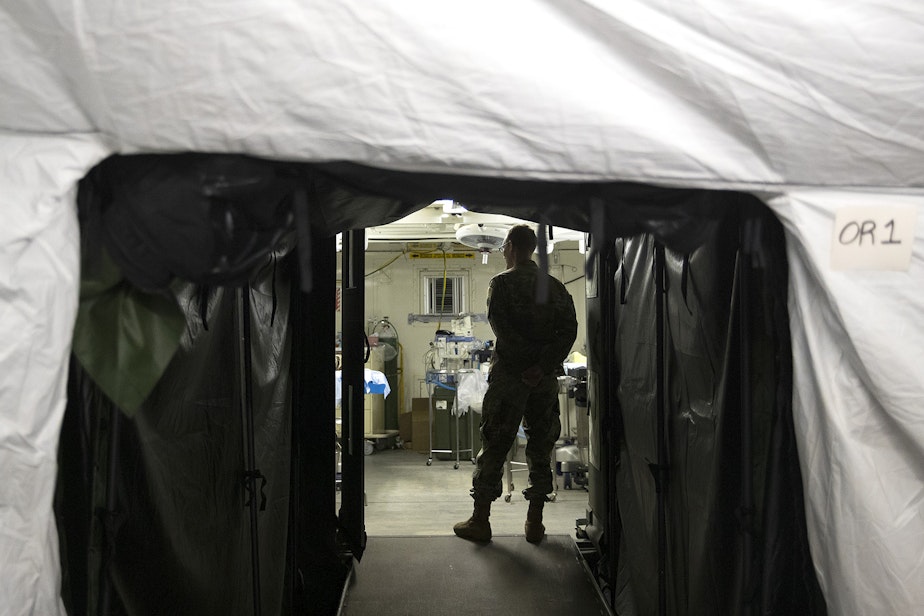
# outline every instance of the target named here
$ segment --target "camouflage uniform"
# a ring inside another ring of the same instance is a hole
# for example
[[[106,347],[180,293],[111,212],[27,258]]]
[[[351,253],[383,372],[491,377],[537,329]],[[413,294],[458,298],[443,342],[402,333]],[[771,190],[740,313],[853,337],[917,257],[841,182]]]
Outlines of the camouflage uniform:
[[[472,495],[477,500],[494,500],[502,494],[503,464],[516,436],[522,418],[527,438],[526,455],[529,471],[529,487],[523,492],[526,499],[545,499],[552,492],[551,453],[561,431],[558,402],[558,377],[563,362],[576,338],[577,325],[573,300],[561,282],[548,275],[548,301],[542,305],[536,302],[536,281],[541,274],[533,261],[527,261],[496,275],[491,281],[488,296],[488,318],[496,336],[496,343],[489,380],[489,386],[483,401],[480,429],[483,445],[477,457],[472,483]],[[545,373],[537,387],[531,387],[521,381],[522,371],[537,364]]]

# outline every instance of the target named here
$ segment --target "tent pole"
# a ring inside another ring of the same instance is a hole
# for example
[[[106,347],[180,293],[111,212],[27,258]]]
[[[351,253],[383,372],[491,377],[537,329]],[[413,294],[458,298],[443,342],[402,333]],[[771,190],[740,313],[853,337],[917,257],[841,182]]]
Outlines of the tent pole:
[[[668,452],[666,438],[666,430],[667,410],[665,402],[666,377],[665,372],[665,303],[666,297],[665,280],[665,261],[664,246],[655,241],[656,320],[656,401],[657,423],[657,462],[656,477],[658,529],[658,588],[659,616],[667,616],[667,587],[666,564],[667,543],[666,504]]]
[[[752,613],[754,602],[753,573],[753,529],[754,517],[752,467],[752,415],[750,383],[750,323],[748,306],[749,288],[749,277],[748,273],[749,255],[745,252],[747,248],[744,239],[739,246],[737,267],[738,291],[737,295],[739,336],[740,401],[741,417],[740,429],[741,449],[741,522],[743,526],[742,567],[743,603],[740,613],[745,616]],[[744,234],[750,222],[745,219],[741,233]]]
[[[256,480],[263,476],[256,468],[254,441],[253,395],[252,389],[251,324],[250,289],[249,284],[237,289],[239,338],[241,398],[244,428],[243,440],[245,469],[244,473],[245,489],[249,497],[248,501],[250,514],[251,542],[253,612],[254,616],[261,616],[261,599],[258,524],[258,492]]]
[[[618,574],[621,556],[622,523],[620,514],[617,476],[620,464],[620,437],[621,421],[616,417],[623,412],[618,404],[618,376],[608,372],[606,379],[605,413],[598,411],[601,421],[601,439],[612,453],[604,457],[605,480],[608,485],[608,498],[606,502],[606,529],[611,533],[606,543],[607,555],[612,568],[608,583],[612,590],[609,594],[609,606],[613,614],[617,613]],[[615,264],[616,244],[612,242],[605,245],[605,251],[596,246],[597,263],[594,274],[602,287],[603,307],[601,319],[605,343],[604,357],[607,365],[614,361],[617,355],[616,342],[618,327],[615,319],[611,319],[616,313],[616,303],[624,303],[622,296],[618,297],[613,278],[614,272],[625,266],[625,248],[623,243],[619,262]],[[622,269],[621,280],[625,281],[625,273]]]
[[[109,404],[110,424],[106,495],[106,507],[102,519],[104,531],[103,535],[104,547],[100,570],[99,585],[99,609],[98,613],[102,616],[108,616],[111,611],[111,562],[114,549],[111,539],[114,535],[112,529],[117,503],[117,495],[118,491],[115,485],[117,480],[121,411],[113,404]]]

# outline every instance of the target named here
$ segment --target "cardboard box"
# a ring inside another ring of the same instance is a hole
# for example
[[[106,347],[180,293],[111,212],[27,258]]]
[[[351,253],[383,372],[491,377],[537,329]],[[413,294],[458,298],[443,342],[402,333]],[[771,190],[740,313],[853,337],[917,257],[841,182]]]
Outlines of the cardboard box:
[[[413,438],[412,413],[407,412],[398,414],[398,422],[399,436],[403,442],[412,442]]]
[[[413,445],[414,450],[423,453],[428,453],[430,449],[429,430],[429,398],[413,398],[411,407],[412,437],[411,441]]]
[[[384,394],[364,394],[364,435],[385,434],[384,403]]]
[[[429,398],[423,397],[412,398],[411,411],[413,421],[425,420],[429,421]]]

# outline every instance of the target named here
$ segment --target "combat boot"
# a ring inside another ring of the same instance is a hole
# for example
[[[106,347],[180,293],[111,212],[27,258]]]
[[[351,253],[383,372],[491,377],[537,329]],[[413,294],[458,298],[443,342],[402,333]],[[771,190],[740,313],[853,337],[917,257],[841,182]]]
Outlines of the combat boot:
[[[545,501],[541,499],[531,499],[529,503],[525,525],[525,530],[526,540],[531,543],[540,543],[545,533],[545,528],[542,522],[542,515]]]
[[[474,503],[473,515],[467,520],[456,524],[453,528],[456,535],[464,539],[479,542],[486,542],[491,540],[492,533],[489,520],[491,503],[491,500],[480,500],[476,499]]]

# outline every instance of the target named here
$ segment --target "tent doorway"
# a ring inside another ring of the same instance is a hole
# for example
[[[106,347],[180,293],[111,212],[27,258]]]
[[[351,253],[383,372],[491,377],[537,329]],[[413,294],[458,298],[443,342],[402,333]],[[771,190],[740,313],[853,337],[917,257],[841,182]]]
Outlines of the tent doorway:
[[[452,526],[471,515],[471,461],[480,449],[480,414],[476,409],[456,417],[449,409],[457,403],[452,391],[430,383],[442,369],[473,370],[480,360],[469,361],[468,346],[463,346],[464,363],[454,355],[446,359],[433,355],[439,336],[436,332],[461,326],[458,335],[470,334],[472,346],[490,345],[495,337],[486,317],[487,289],[492,277],[506,268],[501,254],[495,251],[486,255],[454,240],[453,224],[467,225],[478,217],[467,213],[463,223],[445,222],[447,230],[429,222],[424,230],[416,220],[389,224],[366,231],[370,238],[390,237],[388,241],[373,238],[367,249],[367,330],[374,340],[383,338],[377,326],[384,315],[388,315],[389,330],[395,330],[399,351],[400,378],[390,380],[390,392],[383,402],[396,401],[405,424],[400,451],[392,449],[395,440],[373,439],[366,460],[367,530],[370,536],[453,535]],[[566,229],[553,228],[554,250],[548,257],[550,274],[567,284],[578,312],[578,338],[572,349],[582,353],[585,347],[583,320],[583,258],[576,239],[567,239]],[[545,509],[550,533],[574,536],[576,520],[586,516],[587,492],[569,475],[559,475],[554,502]],[[493,510],[492,523],[496,534],[522,534],[526,503],[520,492],[525,488],[526,474],[520,464],[513,464],[509,484]],[[427,279],[433,277],[439,284],[445,271],[465,282],[464,312],[471,320],[471,325],[458,323],[459,314],[426,314]],[[563,422],[563,440],[573,441],[578,429],[576,409],[571,409],[571,423]],[[525,436],[519,439],[513,462],[524,463]],[[527,220],[506,217],[492,223],[504,229]],[[428,416],[430,397],[434,402],[431,436]],[[390,431],[386,413],[384,427]],[[430,435],[434,452],[430,455]],[[374,358],[367,367],[375,368]]]
[[[111,601],[112,613],[133,613],[134,605],[165,613],[225,604],[226,612],[287,613],[307,604],[336,607],[353,558],[364,544],[362,467],[354,468],[349,503],[338,521],[334,506],[335,454],[333,375],[334,233],[389,222],[445,194],[485,210],[591,232],[592,238],[587,296],[597,326],[588,334],[593,378],[588,387],[596,476],[590,477],[592,567],[613,608],[627,614],[636,603],[692,614],[704,605],[781,607],[788,590],[813,575],[804,538],[804,517],[790,498],[801,493],[791,474],[769,473],[770,468],[798,472],[782,447],[775,463],[751,468],[765,478],[761,503],[737,500],[743,459],[733,437],[731,447],[696,450],[700,435],[726,425],[712,416],[702,425],[682,403],[696,397],[648,368],[633,376],[642,402],[632,406],[626,384],[633,366],[663,366],[669,374],[687,375],[672,352],[685,349],[713,307],[690,307],[703,285],[715,284],[728,321],[718,357],[747,384],[751,372],[729,356],[761,321],[729,329],[737,276],[728,277],[729,264],[746,257],[755,263],[783,245],[778,229],[768,233],[770,253],[747,235],[754,220],[780,225],[760,203],[747,195],[666,189],[624,184],[581,185],[389,172],[340,164],[306,166],[245,159],[242,174],[255,182],[229,182],[237,157],[193,156],[178,162],[174,157],[128,157],[109,159],[81,188],[86,240],[102,239],[131,285],[112,284],[119,300],[109,305],[122,310],[140,297],[130,287],[155,285],[169,267],[149,271],[189,243],[228,228],[226,220],[249,220],[251,235],[226,234],[216,245],[243,257],[206,264],[205,273],[226,273],[228,280],[168,288],[180,301],[179,356],[162,367],[172,378],[157,381],[148,399],[136,406],[132,421],[111,421],[120,411],[93,377],[75,370],[68,421],[78,427],[71,440],[62,435],[62,492],[58,502],[68,606],[75,613]],[[222,284],[242,284],[235,276],[265,262],[257,279],[243,278],[259,299],[251,312],[259,377],[253,393],[277,414],[254,424],[255,446],[270,462],[242,472],[241,447],[250,428],[237,414],[247,396],[234,343],[243,333],[233,325],[236,306]],[[191,236],[182,224],[153,239],[143,235],[154,226],[146,218],[178,205],[184,214],[202,200],[225,208]],[[362,327],[362,234],[357,230],[348,241],[355,294],[349,321]],[[705,512],[697,538],[722,537],[731,551],[689,551],[691,512]],[[267,512],[260,528],[260,578],[254,583],[247,503]],[[271,219],[247,218],[238,206],[263,196]],[[695,503],[669,499],[694,493],[703,475],[715,489]],[[711,377],[680,382],[725,392],[730,381]],[[736,537],[741,529],[756,530],[762,538],[755,553]],[[709,467],[702,475],[679,463],[677,446],[701,467]],[[695,265],[700,246],[711,246],[705,267]],[[118,309],[102,329],[112,329],[126,314]],[[791,594],[804,606],[816,597],[809,591]],[[657,303],[665,307],[662,321],[651,326]],[[785,433],[787,416],[778,413],[778,424]],[[739,305],[760,302],[760,292]],[[141,303],[153,314],[164,307]],[[622,540],[628,533],[636,533],[637,543]],[[96,359],[124,359],[122,352]],[[216,577],[215,562],[227,565]],[[251,190],[266,179],[266,190]]]

